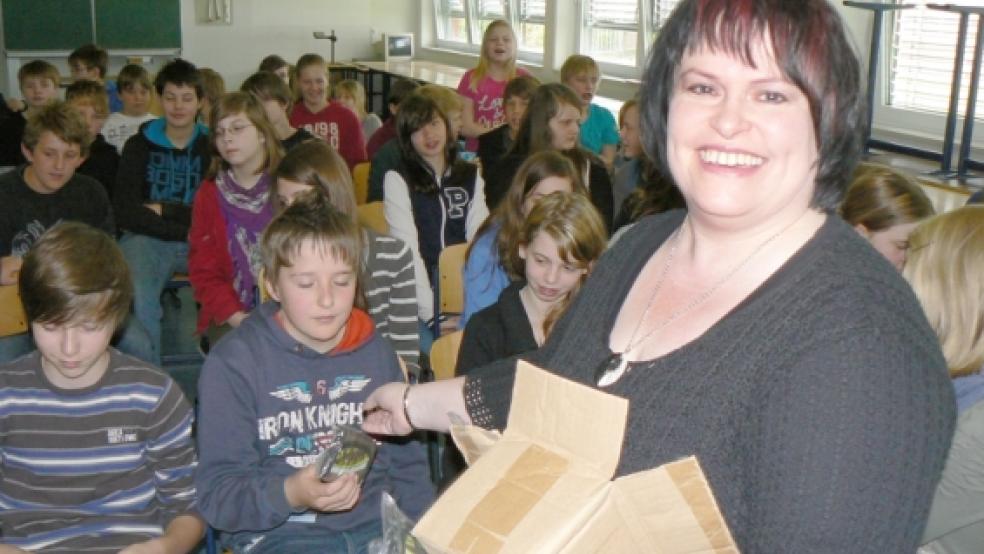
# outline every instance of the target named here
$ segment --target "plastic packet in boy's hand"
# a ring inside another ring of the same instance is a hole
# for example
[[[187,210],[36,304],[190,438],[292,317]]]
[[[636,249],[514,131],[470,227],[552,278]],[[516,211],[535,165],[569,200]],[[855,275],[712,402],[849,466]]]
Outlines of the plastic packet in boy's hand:
[[[411,533],[414,524],[399,508],[394,498],[388,492],[383,492],[381,496],[381,517],[383,532],[383,539],[377,539],[371,542],[369,548],[369,554],[423,554],[427,551],[423,547]]]
[[[329,482],[340,476],[350,473],[357,473],[360,485],[363,482],[371,467],[377,448],[375,440],[354,426],[346,425],[336,425],[332,427],[334,438],[321,453],[315,462],[319,477],[324,482]]]

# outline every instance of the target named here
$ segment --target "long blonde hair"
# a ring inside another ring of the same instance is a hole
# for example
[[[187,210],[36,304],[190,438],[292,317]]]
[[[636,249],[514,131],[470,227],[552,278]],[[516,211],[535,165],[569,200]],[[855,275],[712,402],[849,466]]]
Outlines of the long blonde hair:
[[[909,237],[910,246],[903,272],[919,299],[930,323],[940,340],[943,352],[952,376],[956,377],[979,371],[984,365],[984,205],[973,205],[936,216],[919,225]]]
[[[517,47],[517,42],[515,33],[510,24],[506,20],[498,19],[489,23],[483,34],[478,65],[473,70],[470,82],[469,87],[473,92],[477,92],[480,81],[488,74],[490,64],[487,54],[487,44],[494,29],[498,27],[503,27],[507,28],[512,36],[512,40],[514,45],[514,52]],[[508,72],[506,82],[516,77],[516,58],[515,53],[509,63]]]

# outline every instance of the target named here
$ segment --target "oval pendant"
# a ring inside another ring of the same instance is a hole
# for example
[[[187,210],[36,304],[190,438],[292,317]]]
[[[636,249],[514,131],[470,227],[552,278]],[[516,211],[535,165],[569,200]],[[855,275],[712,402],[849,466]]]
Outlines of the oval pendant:
[[[598,367],[595,376],[597,386],[602,387],[607,387],[617,382],[627,370],[628,366],[628,360],[624,359],[621,354],[615,353],[608,358]]]

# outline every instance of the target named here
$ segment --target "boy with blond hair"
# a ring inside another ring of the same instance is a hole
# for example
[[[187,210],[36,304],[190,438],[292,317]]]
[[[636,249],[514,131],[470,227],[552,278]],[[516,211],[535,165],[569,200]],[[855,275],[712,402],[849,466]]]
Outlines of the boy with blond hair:
[[[38,350],[0,368],[0,452],[5,460],[0,488],[0,553],[40,550],[55,552],[190,552],[201,539],[205,525],[194,512],[195,494],[192,476],[197,463],[191,435],[192,411],[181,390],[166,373],[112,349],[109,340],[127,315],[133,292],[126,263],[112,236],[79,222],[63,222],[48,230],[26,256],[19,279],[20,292]]]
[[[108,52],[94,44],[86,44],[71,52],[68,59],[71,75],[75,81],[84,80],[94,81],[105,87],[109,100],[110,112],[116,112],[123,108],[118,92],[116,83],[106,79],[108,68]]]
[[[122,154],[125,142],[138,131],[139,127],[145,122],[157,118],[149,112],[152,90],[151,80],[147,71],[143,66],[136,64],[128,64],[121,69],[118,75],[116,83],[122,105],[121,110],[111,113],[104,123],[102,132],[108,143],[115,147],[118,153]]]
[[[203,366],[199,383],[200,413],[198,432],[201,464],[195,479],[199,490],[199,508],[211,526],[221,531],[222,543],[237,553],[364,552],[369,542],[382,535],[379,507],[382,492],[390,492],[410,518],[418,519],[433,499],[425,452],[419,443],[383,441],[364,480],[360,483],[353,473],[322,483],[313,462],[335,437],[335,424],[361,425],[364,403],[371,391],[388,382],[405,380],[393,347],[375,331],[373,320],[362,308],[360,278],[361,232],[352,218],[337,211],[323,195],[313,195],[292,204],[269,224],[260,244],[267,290],[272,298],[214,346]]]
[[[24,65],[18,71],[18,82],[24,101],[25,108],[0,122],[0,166],[15,166],[23,164],[26,160],[21,149],[21,143],[28,118],[58,98],[58,88],[60,84],[60,76],[58,70],[51,64],[42,60],[35,60]]]
[[[591,57],[582,55],[573,55],[567,58],[561,68],[561,82],[571,88],[582,102],[582,110],[585,115],[581,122],[579,139],[582,146],[600,156],[609,170],[613,167],[619,141],[618,129],[614,117],[610,111],[592,102],[600,84],[601,74],[599,66]]]
[[[108,96],[104,87],[93,81],[80,80],[75,82],[66,89],[66,100],[69,105],[81,113],[87,124],[91,140],[88,157],[77,169],[78,173],[94,178],[104,186],[108,195],[112,192],[119,163],[119,155],[114,147],[108,143],[101,132],[104,123],[109,113]]]

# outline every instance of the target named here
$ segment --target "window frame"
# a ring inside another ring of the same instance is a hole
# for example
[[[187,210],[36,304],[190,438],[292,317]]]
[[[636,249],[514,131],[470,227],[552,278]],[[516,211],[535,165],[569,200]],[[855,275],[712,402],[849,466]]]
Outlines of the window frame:
[[[445,0],[432,0],[432,11],[435,25],[433,42],[435,47],[471,55],[480,56],[481,50],[481,41],[483,30],[479,28],[479,0],[461,0],[464,10],[467,42],[460,42],[446,39],[441,37],[441,17],[443,13],[439,6]],[[521,0],[501,0],[506,19],[515,30],[521,22],[518,4]],[[517,60],[529,63],[542,64],[544,56],[543,52],[536,52],[519,48],[519,41],[517,35]],[[546,32],[547,18],[545,13],[543,21],[538,23],[533,19],[525,19],[521,21],[534,21],[542,26]],[[544,44],[545,51],[548,44]]]
[[[946,118],[946,105],[940,113],[915,108],[899,107],[891,104],[892,68],[895,41],[899,32],[896,18],[889,13],[885,18],[879,51],[872,111],[872,138],[938,153],[942,152]],[[979,108],[975,114],[975,131],[971,144],[971,159],[980,160],[984,155],[984,132],[980,132],[984,119],[984,113]],[[961,94],[958,110],[955,146],[959,147],[965,118],[963,113],[967,97]],[[865,67],[868,62],[868,42],[865,42],[864,49],[859,55]],[[864,14],[868,32],[871,32],[872,16],[862,10],[855,10]],[[972,52],[965,57],[965,64],[972,60]],[[971,18],[969,27],[973,28],[976,24],[975,18]],[[964,76],[963,87],[967,86],[969,77]],[[973,46],[968,35],[968,50]],[[862,87],[868,87],[862,75]],[[914,10],[927,9],[923,4]],[[978,105],[982,101],[979,92]],[[954,154],[953,165],[957,161]],[[958,27],[954,26],[955,34]]]

